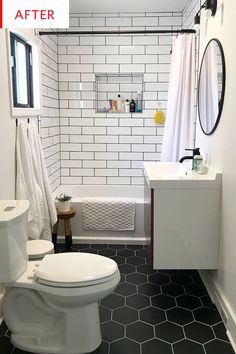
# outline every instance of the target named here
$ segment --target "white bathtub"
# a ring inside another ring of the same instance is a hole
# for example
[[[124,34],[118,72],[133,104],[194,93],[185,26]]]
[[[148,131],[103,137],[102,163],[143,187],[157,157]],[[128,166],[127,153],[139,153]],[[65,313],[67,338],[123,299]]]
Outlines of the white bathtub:
[[[73,238],[73,243],[125,243],[142,244],[146,243],[144,231],[144,186],[127,186],[87,185],[61,185],[54,191],[53,195],[57,196],[61,193],[65,193],[72,196],[72,201],[71,206],[76,209],[77,212],[75,217],[71,219]],[[136,201],[135,230],[131,231],[84,231],[82,223],[82,206],[81,199],[85,197],[93,197],[130,198],[134,198]],[[64,235],[62,225],[59,226],[59,234],[60,236]]]

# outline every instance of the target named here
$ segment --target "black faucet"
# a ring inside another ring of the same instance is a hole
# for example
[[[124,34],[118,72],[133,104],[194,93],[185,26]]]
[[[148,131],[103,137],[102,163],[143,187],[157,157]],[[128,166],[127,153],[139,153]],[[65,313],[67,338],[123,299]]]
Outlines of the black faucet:
[[[200,155],[200,148],[196,148],[192,149],[184,149],[187,151],[191,151],[193,152],[192,156],[183,156],[179,161],[181,164],[184,160],[189,159],[194,159],[192,158],[196,155]]]

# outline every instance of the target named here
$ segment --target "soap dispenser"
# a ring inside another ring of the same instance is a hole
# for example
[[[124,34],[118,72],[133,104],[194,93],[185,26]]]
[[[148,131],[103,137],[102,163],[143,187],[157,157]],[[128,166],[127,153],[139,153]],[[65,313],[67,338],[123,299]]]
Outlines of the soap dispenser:
[[[194,155],[193,158],[193,171],[197,172],[198,173],[200,172],[202,163],[203,162],[203,158],[201,154],[197,155]]]

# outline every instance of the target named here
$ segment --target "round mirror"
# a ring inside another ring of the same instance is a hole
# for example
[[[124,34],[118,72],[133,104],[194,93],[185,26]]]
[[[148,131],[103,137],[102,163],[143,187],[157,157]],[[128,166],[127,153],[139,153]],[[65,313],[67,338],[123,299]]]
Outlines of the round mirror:
[[[222,111],[224,98],[225,88],[225,62],[223,49],[221,44],[218,39],[213,39],[209,41],[209,42],[204,52],[201,64],[199,79],[198,84],[198,111],[200,122],[201,127],[203,131],[206,135],[212,134],[215,130],[219,122]]]

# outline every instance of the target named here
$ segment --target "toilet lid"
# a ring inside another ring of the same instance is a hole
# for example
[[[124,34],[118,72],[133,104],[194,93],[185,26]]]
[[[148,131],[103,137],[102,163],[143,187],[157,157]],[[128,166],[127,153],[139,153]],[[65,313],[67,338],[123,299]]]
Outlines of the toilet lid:
[[[86,253],[80,253],[76,252],[74,253],[64,253],[49,255],[45,256],[38,266],[35,271],[35,277],[40,279],[46,281],[47,284],[52,283],[60,283],[62,287],[71,284],[77,283],[78,285],[82,283],[86,283],[87,284],[93,282],[97,283],[98,281],[102,279],[110,276],[117,272],[117,265],[115,261],[106,257],[98,255]]]
[[[54,252],[54,246],[52,242],[45,240],[29,240],[31,241],[27,241],[27,252],[29,259],[34,259],[41,258],[48,254],[50,254]]]

